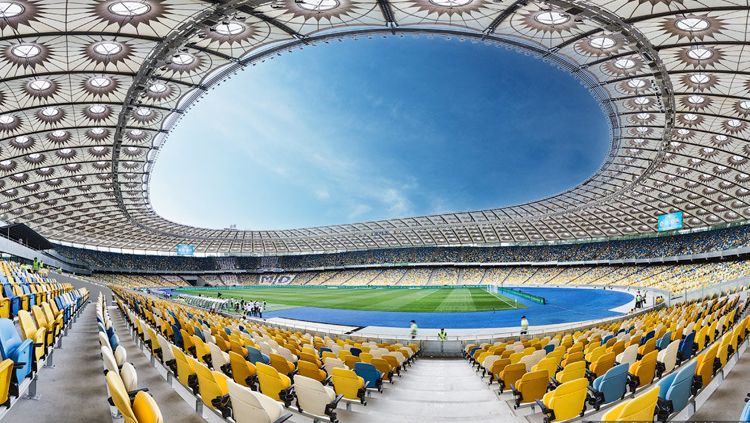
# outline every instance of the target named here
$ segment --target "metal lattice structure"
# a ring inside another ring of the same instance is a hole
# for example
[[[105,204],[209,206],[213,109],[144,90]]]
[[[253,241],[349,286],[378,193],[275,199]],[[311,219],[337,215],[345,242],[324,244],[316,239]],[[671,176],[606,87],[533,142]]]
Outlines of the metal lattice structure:
[[[578,240],[654,233],[657,215],[682,209],[688,229],[743,222],[750,217],[750,89],[748,25],[750,7],[746,2],[678,0],[516,0],[280,0],[275,2],[172,0],[2,0],[0,6],[0,210],[5,220],[26,224],[50,238],[78,245],[149,251],[172,251],[177,243],[194,243],[197,253],[276,254],[408,246],[463,245]],[[202,229],[173,223],[155,214],[148,201],[149,174],[172,126],[210,88],[258,59],[341,37],[365,37],[384,34],[439,34],[498,44],[528,51],[573,73],[591,89],[609,115],[612,136],[610,155],[600,170],[583,184],[559,195],[523,205],[488,210],[279,231],[243,231]]]

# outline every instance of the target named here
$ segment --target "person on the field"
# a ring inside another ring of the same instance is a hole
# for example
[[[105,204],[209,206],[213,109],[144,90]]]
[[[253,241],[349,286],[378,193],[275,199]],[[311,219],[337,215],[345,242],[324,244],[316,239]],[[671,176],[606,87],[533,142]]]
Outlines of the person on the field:
[[[526,335],[528,332],[529,323],[525,315],[521,317],[521,330],[520,334],[522,335]]]
[[[438,333],[438,338],[439,336],[440,341],[445,341],[447,337],[447,333],[444,328],[441,328]]]
[[[410,329],[411,339],[415,339],[417,335],[418,329],[418,328],[417,324],[415,320],[411,320],[410,325]]]

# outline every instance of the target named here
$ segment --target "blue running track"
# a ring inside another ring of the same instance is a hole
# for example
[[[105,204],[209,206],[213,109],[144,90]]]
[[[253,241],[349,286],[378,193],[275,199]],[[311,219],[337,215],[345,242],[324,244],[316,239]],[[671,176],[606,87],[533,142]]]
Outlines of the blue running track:
[[[409,321],[415,319],[421,328],[450,328],[454,329],[508,327],[518,326],[521,316],[526,315],[531,326],[567,323],[618,316],[620,313],[609,311],[632,301],[633,295],[624,292],[598,289],[572,288],[522,288],[523,291],[547,298],[547,304],[543,305],[513,296],[508,298],[516,299],[528,307],[523,309],[488,312],[388,312],[308,307],[296,307],[264,313],[264,318],[279,317],[313,322],[353,326],[408,327]]]

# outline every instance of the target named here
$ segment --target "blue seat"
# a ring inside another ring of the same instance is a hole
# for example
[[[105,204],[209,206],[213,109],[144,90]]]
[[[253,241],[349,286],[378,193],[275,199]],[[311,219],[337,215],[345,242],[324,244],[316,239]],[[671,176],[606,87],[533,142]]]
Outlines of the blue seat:
[[[363,362],[356,362],[354,370],[356,374],[364,379],[366,388],[375,388],[382,392],[382,374],[372,364]]]
[[[195,335],[199,337],[203,342],[206,342],[206,340],[200,327],[194,326],[194,331]]]
[[[679,362],[689,359],[693,354],[695,331],[693,331],[681,340],[678,351],[677,356]]]
[[[667,347],[671,342],[671,331],[667,331],[656,343],[656,349],[661,350]]]
[[[659,421],[666,422],[669,416],[673,413],[679,412],[686,407],[691,396],[691,389],[696,368],[696,361],[694,360],[677,372],[673,372],[658,382],[659,388],[659,394],[657,406],[657,414]]]
[[[325,352],[332,352],[332,349],[325,347],[321,347],[319,350],[320,355],[323,356],[321,355]]]
[[[112,351],[115,351],[119,345],[119,338],[117,334],[115,333],[113,333],[113,335],[109,337],[110,345]]]
[[[744,407],[740,415],[739,421],[742,423],[746,423],[750,422],[750,401],[748,401]]]
[[[3,293],[6,298],[10,299],[11,303],[11,316],[13,317],[17,316],[19,311],[21,307],[21,298],[15,295],[12,290],[12,286],[8,283],[3,283]]]
[[[610,340],[608,339],[614,338],[614,335],[610,335],[612,334],[606,336],[601,340],[600,345],[604,345]]]
[[[261,363],[270,365],[270,358],[255,347],[247,346],[248,353],[246,359],[252,363],[252,364],[256,364],[257,362],[261,362]]]
[[[649,340],[655,336],[655,331],[653,330],[649,332],[640,339],[640,345],[643,345]]]
[[[178,324],[173,324],[175,325],[172,325],[174,339],[174,344],[180,348],[180,349],[184,349],[184,345],[181,332],[180,333],[180,328]]]
[[[20,284],[21,290],[22,288],[23,293],[29,297],[29,312],[33,306],[36,305],[36,294],[32,292],[28,284]]]
[[[602,404],[607,404],[620,399],[624,397],[626,391],[629,363],[623,363],[611,368],[603,375],[595,379],[592,383],[589,402],[597,411]]]
[[[18,395],[17,389],[19,385],[25,378],[31,374],[33,366],[33,344],[32,340],[26,340],[22,341],[11,319],[0,318],[0,355],[2,355],[2,359],[11,359],[14,363],[13,382],[15,385],[15,390],[13,394]]]
[[[555,350],[555,345],[551,344],[548,344],[544,346],[544,351],[548,354]]]
[[[352,347],[351,349],[350,347],[350,353],[354,356],[358,358],[362,351],[361,349]]]

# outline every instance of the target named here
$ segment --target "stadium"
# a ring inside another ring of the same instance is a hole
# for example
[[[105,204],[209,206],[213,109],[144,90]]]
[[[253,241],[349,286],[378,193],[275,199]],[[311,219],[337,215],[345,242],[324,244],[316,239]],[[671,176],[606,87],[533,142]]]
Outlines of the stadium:
[[[750,106],[749,5],[738,2],[675,0],[1,0],[0,13],[0,422],[225,422],[229,423],[512,422],[750,421],[750,314]],[[236,217],[249,225],[224,224]]]

